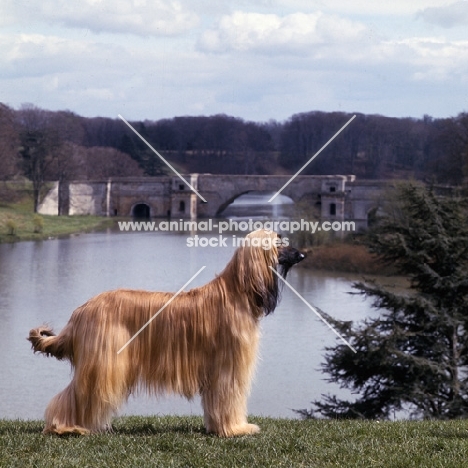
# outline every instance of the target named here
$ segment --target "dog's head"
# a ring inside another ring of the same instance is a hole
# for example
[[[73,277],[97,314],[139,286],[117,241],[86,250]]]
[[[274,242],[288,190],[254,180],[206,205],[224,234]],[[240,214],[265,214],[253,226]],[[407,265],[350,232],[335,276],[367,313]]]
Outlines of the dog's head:
[[[289,239],[283,237],[274,231],[261,229],[252,232],[246,236],[243,246],[247,247],[249,254],[255,256],[257,261],[261,259],[267,264],[275,268],[279,265],[281,274],[285,277],[290,268],[304,259],[306,255],[290,245]]]
[[[278,259],[279,271],[282,277],[286,278],[287,274],[291,267],[300,262],[306,258],[306,254],[301,252],[293,247],[288,245],[289,246],[280,246],[278,249]]]
[[[271,313],[276,307],[279,300],[280,288],[278,276],[272,269],[276,270],[284,279],[291,267],[304,259],[306,255],[289,245],[289,239],[280,237],[276,232],[268,230],[256,230],[246,236],[244,244],[237,252],[238,260],[237,265],[241,289],[251,297],[254,304],[262,310],[264,315]]]

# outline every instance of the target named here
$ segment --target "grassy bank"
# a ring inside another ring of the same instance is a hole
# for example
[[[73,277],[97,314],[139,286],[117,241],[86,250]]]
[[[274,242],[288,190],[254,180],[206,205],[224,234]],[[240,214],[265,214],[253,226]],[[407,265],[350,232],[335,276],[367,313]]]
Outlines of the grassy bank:
[[[396,467],[442,467],[446,468],[466,466],[468,455],[468,421],[432,422],[428,421],[412,422],[408,421],[394,422],[295,420],[286,420],[266,418],[250,418],[262,427],[262,432],[254,436],[224,439],[206,435],[199,417],[132,417],[116,419],[114,427],[114,433],[81,437],[61,437],[45,436],[41,435],[42,423],[35,421],[0,421],[0,467],[7,467],[154,467],[324,467]]]
[[[44,216],[33,214],[32,203],[28,198],[14,203],[4,204],[0,204],[0,243],[21,241],[26,240],[36,240],[45,239],[67,235],[80,232],[85,232],[101,228],[111,223],[108,219],[95,216]]]

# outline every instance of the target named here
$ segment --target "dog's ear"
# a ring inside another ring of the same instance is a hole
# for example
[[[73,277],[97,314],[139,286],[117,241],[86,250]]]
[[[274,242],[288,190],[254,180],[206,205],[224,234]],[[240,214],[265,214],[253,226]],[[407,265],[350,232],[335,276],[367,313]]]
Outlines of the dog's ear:
[[[276,244],[277,234],[271,231],[262,230],[255,231],[246,236],[245,245],[239,249],[237,253],[239,256],[238,268],[239,282],[242,292],[248,296],[252,307],[256,308],[261,313],[267,315],[272,312],[277,306],[279,293],[278,288],[278,281],[277,277],[270,267],[275,268],[278,262],[278,250]]]

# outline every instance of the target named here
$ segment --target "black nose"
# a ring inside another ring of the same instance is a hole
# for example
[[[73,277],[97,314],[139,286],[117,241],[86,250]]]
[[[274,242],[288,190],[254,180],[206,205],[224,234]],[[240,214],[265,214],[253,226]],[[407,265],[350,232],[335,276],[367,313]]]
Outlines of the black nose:
[[[298,261],[298,263],[304,259],[305,257],[306,259],[306,255],[304,253],[300,252],[299,251],[297,256],[298,258],[297,263]]]

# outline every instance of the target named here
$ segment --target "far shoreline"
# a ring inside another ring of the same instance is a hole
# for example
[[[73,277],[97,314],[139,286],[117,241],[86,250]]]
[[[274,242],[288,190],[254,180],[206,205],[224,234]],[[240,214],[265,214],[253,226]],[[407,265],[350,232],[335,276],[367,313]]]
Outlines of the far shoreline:
[[[400,276],[395,268],[389,265],[384,264],[377,256],[371,253],[365,246],[361,244],[342,242],[335,242],[333,243],[320,245],[315,247],[304,249],[308,257],[298,265],[300,267],[312,270],[317,270],[336,273],[349,273],[359,275],[388,276]]]

